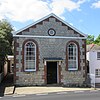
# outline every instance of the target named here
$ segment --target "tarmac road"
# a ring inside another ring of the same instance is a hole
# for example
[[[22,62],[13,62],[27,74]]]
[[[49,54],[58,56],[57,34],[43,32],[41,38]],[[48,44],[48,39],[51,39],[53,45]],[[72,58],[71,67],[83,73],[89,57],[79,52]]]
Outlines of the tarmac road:
[[[51,93],[47,94],[49,93],[42,94],[28,95],[19,95],[5,96],[0,98],[0,100],[100,100],[100,91],[80,91],[76,92],[78,91],[75,91],[71,92],[65,92]]]

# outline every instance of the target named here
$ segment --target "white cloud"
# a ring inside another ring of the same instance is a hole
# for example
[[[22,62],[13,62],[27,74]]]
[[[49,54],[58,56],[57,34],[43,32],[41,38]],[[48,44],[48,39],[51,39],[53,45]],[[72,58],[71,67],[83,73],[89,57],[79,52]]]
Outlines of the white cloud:
[[[47,3],[39,0],[3,0],[6,2],[2,2],[0,6],[0,14],[1,18],[6,16],[8,18],[15,21],[19,21],[21,22],[26,21],[31,19],[35,20],[40,17],[47,13],[49,13],[49,11]]]
[[[14,31],[15,31],[19,30],[15,27],[13,27]]]
[[[64,12],[66,10],[71,11],[76,10],[80,10],[81,3],[82,4],[87,0],[77,0],[77,2],[70,0],[50,0],[52,1],[48,0],[0,0],[0,19],[6,18],[10,18],[8,19],[15,21],[24,22],[30,20],[36,20],[43,16],[48,14],[48,13],[52,12],[58,15],[59,16],[61,16]]]
[[[76,10],[80,11],[81,9],[80,10],[81,3],[82,5],[85,1],[86,3],[86,0],[77,0],[77,2],[75,2],[72,0],[51,0],[54,2],[51,3],[52,11],[53,12],[57,14],[57,15],[61,15],[65,10],[71,11]]]
[[[92,5],[93,8],[100,8],[100,1],[98,1],[94,3]]]

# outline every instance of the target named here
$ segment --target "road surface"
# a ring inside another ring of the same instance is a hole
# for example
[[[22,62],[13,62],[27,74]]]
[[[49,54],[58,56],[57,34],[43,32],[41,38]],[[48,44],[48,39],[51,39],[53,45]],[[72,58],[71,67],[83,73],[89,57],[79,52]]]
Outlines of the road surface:
[[[99,90],[95,90],[91,91],[80,91],[66,92],[51,93],[38,94],[28,95],[9,95],[2,97],[0,97],[0,100],[100,100],[100,90],[98,91]]]

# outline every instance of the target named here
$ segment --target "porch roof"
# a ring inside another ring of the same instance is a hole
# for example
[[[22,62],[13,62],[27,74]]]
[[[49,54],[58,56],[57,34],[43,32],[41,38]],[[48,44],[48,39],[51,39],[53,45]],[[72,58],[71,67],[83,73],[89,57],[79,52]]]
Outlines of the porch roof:
[[[60,58],[44,58],[45,61],[62,61],[64,59]]]

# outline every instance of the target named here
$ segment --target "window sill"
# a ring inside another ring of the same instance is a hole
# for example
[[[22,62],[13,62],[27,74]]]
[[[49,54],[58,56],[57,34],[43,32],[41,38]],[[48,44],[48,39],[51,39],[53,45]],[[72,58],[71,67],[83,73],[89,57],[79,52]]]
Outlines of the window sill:
[[[26,72],[35,72],[37,70],[23,70]]]
[[[78,69],[68,69],[68,71],[78,71]]]

